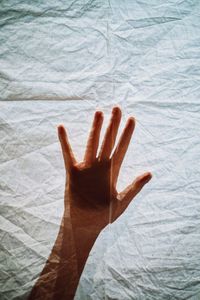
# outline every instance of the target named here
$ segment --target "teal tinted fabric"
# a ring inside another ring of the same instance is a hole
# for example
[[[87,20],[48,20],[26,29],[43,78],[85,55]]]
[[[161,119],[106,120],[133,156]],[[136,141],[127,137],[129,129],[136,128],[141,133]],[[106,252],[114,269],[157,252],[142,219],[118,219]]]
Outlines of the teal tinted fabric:
[[[134,116],[137,122],[136,129],[119,177],[118,189],[121,190],[143,171],[152,171],[153,178],[118,221],[106,228],[101,234],[91,252],[77,291],[76,300],[101,299],[135,300],[200,299],[200,200],[200,145],[199,141],[200,101],[199,75],[200,5],[199,1],[113,1],[31,1],[27,2],[8,0],[0,2],[0,169],[1,176],[0,191],[1,214],[0,218],[1,252],[0,266],[1,270],[0,299],[26,299],[42,269],[54,243],[62,214],[65,176],[61,153],[56,133],[56,125],[65,123],[73,147],[78,159],[82,159],[87,138],[95,110],[100,109],[105,113],[104,132],[113,105],[118,104],[122,109],[123,114],[120,132],[129,116]]]

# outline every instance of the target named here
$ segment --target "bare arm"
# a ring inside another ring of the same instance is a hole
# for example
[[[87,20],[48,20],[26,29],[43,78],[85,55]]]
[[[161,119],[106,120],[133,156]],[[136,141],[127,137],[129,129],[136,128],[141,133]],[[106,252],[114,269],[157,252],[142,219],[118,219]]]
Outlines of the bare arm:
[[[132,200],[147,182],[151,179],[152,175],[148,172],[138,177],[123,191],[118,193],[116,189],[117,180],[122,162],[128,147],[135,126],[135,122],[134,118],[129,118],[112,156],[111,155],[115,142],[121,118],[121,111],[118,107],[114,107],[112,113],[111,119],[98,155],[99,138],[103,120],[103,116],[102,112],[96,112],[87,145],[83,161],[79,163],[77,163],[71,148],[64,126],[60,125],[58,128],[58,134],[61,145],[66,170],[65,205],[63,217],[57,239],[47,262],[30,295],[29,300],[38,299],[63,300],[73,300],[79,280],[90,251],[96,239],[103,228],[109,223],[117,219],[124,211]]]

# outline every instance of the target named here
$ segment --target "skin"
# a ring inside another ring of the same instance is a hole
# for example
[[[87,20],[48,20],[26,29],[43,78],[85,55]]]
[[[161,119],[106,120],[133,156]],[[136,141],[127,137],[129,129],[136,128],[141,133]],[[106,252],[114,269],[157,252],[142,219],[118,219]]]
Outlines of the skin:
[[[100,110],[95,112],[94,118],[91,130],[89,135],[84,157],[82,162],[77,162],[69,142],[65,127],[62,125],[58,125],[58,136],[60,141],[66,172],[66,181],[64,203],[64,212],[59,232],[52,251],[38,280],[32,290],[29,299],[49,299],[70,300],[74,298],[77,286],[82,272],[90,251],[95,241],[102,229],[110,223],[114,222],[125,210],[136,195],[140,192],[143,187],[152,177],[151,173],[147,172],[139,176],[121,192],[117,192],[116,187],[121,165],[127,151],[135,126],[135,120],[132,116],[128,119],[120,138],[114,150],[114,147],[121,118],[121,109],[117,106],[113,108],[110,122],[108,126],[101,146],[98,153],[100,133],[103,121],[103,114]]]

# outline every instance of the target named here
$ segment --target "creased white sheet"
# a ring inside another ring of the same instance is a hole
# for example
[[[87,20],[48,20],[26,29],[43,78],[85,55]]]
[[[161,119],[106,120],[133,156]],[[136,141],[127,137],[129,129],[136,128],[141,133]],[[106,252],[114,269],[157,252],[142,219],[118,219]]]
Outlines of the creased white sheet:
[[[148,170],[153,173],[153,178],[118,221],[105,229],[99,237],[88,260],[77,291],[76,300],[131,299],[137,300],[200,299],[200,130],[200,66],[199,62],[200,48],[200,1],[112,1],[27,1],[1,0],[0,11],[0,152],[0,252],[0,300],[26,299],[44,265],[54,243],[62,216],[65,175],[60,148],[56,134],[56,126],[61,123],[65,124],[77,158],[81,160],[95,110],[100,109],[105,113],[105,119],[101,139],[105,130],[112,106],[117,103],[122,109],[123,115],[119,136],[128,116],[135,116],[137,123],[134,136],[123,164],[118,183],[119,190],[129,184],[136,175]]]

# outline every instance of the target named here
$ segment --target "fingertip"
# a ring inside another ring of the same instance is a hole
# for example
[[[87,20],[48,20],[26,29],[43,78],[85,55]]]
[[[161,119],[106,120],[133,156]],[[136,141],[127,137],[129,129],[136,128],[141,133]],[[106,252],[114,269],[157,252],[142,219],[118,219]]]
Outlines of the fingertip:
[[[138,185],[142,184],[143,185],[147,183],[151,180],[152,176],[152,173],[151,172],[147,172],[141,175],[136,178],[136,184],[140,184]]]
[[[116,114],[120,116],[121,116],[121,111],[120,107],[116,105],[117,106],[114,106],[112,110],[112,114]]]
[[[129,117],[128,121],[127,122],[127,127],[132,127],[134,130],[135,124],[135,118],[133,117]]]
[[[98,120],[102,118],[103,116],[103,112],[101,111],[96,111],[95,116]]]
[[[129,117],[129,122],[135,122],[135,118],[132,116],[133,117]]]
[[[149,172],[144,173],[147,174],[145,175],[151,178],[153,177],[153,174],[152,173],[148,171]]]
[[[65,128],[63,124],[61,124],[57,126],[57,129],[59,136],[62,136],[66,134]]]
[[[148,172],[144,173],[143,177],[144,175],[143,180],[147,182],[151,180],[153,176],[151,172]]]

